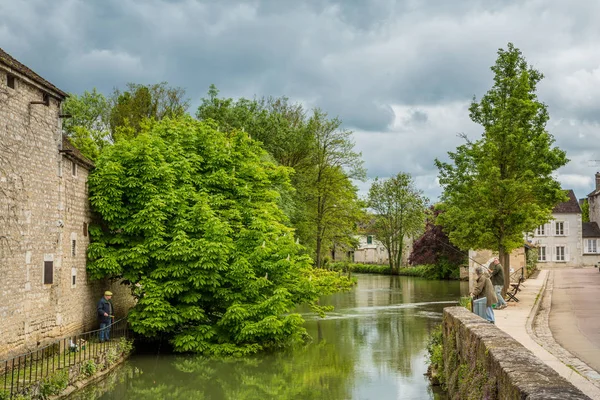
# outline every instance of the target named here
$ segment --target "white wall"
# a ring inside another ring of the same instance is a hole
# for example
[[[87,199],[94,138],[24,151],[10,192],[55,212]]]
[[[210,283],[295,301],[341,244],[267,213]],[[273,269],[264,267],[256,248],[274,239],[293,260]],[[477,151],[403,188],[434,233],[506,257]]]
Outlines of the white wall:
[[[533,241],[538,245],[538,263],[543,267],[581,266],[583,262],[582,253],[582,221],[580,213],[553,213],[554,219],[543,226],[543,231],[535,230],[533,237]],[[563,222],[563,232],[557,231],[557,223]],[[559,247],[564,248],[564,254],[557,248]]]

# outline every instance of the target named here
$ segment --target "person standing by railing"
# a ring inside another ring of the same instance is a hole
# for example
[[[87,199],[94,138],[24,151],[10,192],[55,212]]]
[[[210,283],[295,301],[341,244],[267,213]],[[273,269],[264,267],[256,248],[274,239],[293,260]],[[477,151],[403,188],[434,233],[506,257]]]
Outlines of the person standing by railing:
[[[98,303],[97,310],[98,317],[100,324],[100,329],[99,338],[100,342],[109,341],[110,327],[112,322],[113,314],[113,306],[111,300],[112,296],[112,292],[108,291],[105,291],[104,296],[100,299]]]
[[[490,279],[494,287],[495,291],[498,301],[496,309],[503,309],[507,307],[507,304],[502,295],[502,292],[504,284],[504,274],[503,267],[500,263],[498,258],[494,258],[490,266]]]

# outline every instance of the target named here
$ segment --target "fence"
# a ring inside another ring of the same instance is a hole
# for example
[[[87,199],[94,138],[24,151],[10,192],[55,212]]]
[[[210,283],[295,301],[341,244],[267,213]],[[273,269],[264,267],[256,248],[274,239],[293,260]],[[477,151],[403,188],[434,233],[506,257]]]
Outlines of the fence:
[[[110,340],[100,342],[100,329],[62,338],[44,347],[28,353],[19,355],[0,362],[0,383],[3,387],[4,394],[10,399],[17,394],[25,391],[29,388],[45,379],[50,377],[61,371],[69,371],[70,367],[84,362],[88,360],[92,360],[118,346],[121,338],[128,338],[128,332],[127,320],[123,318],[110,325]],[[69,384],[73,378],[69,372],[68,376]]]

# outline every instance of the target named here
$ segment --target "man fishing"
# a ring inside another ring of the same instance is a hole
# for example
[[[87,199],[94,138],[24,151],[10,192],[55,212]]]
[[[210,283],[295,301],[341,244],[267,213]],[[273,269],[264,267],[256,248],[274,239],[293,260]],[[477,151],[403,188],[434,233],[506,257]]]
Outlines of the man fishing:
[[[100,342],[108,341],[109,339],[110,327],[112,323],[113,315],[113,308],[111,300],[112,296],[112,292],[108,291],[105,291],[104,296],[100,299],[98,303],[97,310],[98,317],[100,324],[100,331],[99,338]]]

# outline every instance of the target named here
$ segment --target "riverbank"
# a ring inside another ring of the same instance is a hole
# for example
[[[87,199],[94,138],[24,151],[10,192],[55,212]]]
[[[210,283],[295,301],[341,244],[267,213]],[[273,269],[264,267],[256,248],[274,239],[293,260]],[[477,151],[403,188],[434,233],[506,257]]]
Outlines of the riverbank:
[[[415,266],[401,267],[394,275],[389,265],[369,264],[339,262],[330,264],[329,269],[340,272],[346,272],[387,275],[407,276],[418,277],[433,280],[460,280],[460,272],[458,267],[454,270],[449,271],[443,267],[435,265],[421,265]]]

